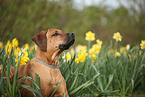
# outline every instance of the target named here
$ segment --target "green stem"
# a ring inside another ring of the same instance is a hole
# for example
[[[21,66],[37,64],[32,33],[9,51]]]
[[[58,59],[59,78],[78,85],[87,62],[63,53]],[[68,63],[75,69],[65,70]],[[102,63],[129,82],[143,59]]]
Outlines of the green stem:
[[[115,41],[114,53],[116,51],[118,43],[118,41]]]
[[[89,50],[91,46],[91,40],[88,41],[88,46],[87,51],[89,54]]]

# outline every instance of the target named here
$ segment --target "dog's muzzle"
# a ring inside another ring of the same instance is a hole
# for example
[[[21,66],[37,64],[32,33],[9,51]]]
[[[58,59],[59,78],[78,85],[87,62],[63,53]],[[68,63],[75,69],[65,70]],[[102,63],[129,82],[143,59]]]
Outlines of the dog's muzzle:
[[[74,44],[75,40],[75,36],[74,33],[68,33],[67,36],[68,36],[66,44],[63,44],[59,45],[59,49],[64,50],[69,49],[70,46]]]

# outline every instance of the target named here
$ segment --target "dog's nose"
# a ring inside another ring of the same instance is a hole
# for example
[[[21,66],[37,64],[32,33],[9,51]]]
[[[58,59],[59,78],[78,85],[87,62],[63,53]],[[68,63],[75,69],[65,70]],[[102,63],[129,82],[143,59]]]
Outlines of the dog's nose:
[[[68,36],[72,38],[74,38],[74,33],[68,33]]]

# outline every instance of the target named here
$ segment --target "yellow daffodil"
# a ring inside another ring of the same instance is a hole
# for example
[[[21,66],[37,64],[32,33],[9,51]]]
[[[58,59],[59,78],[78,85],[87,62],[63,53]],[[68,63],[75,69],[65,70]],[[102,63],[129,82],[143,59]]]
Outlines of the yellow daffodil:
[[[8,40],[6,45],[5,46],[5,51],[7,51],[9,46],[10,44],[11,46],[10,41],[11,40]]]
[[[66,59],[69,60],[71,59],[71,54],[68,52],[66,55]]]
[[[18,45],[19,44],[17,39],[15,37],[12,41],[12,47],[17,47]]]
[[[99,54],[101,47],[101,45],[99,44],[95,44],[95,46],[94,44],[90,50],[89,48],[89,54],[93,57],[91,58],[95,59],[97,58],[96,54]]]
[[[95,59],[98,57],[94,54],[92,54],[92,57]]]
[[[126,48],[124,47],[120,47],[120,51],[125,57],[126,55]]]
[[[25,64],[30,60],[29,57],[26,56],[22,56],[20,60],[20,67]],[[19,58],[15,59],[16,65],[17,67],[18,63],[18,59]]]
[[[85,40],[90,41],[94,41],[95,39],[95,33],[93,33],[90,31],[89,30],[86,34]]]
[[[26,56],[28,56],[28,52],[27,51],[23,51],[23,55]]]
[[[102,46],[102,41],[98,39],[96,41],[99,46]]]
[[[25,47],[28,51],[30,48],[28,43],[26,43],[25,46]]]
[[[87,54],[84,50],[83,52],[80,52],[75,60],[76,63],[83,62],[84,62],[85,58],[86,58]]]
[[[30,60],[29,57],[25,56],[21,56],[23,57],[21,58],[23,63],[24,64]]]
[[[101,46],[97,44],[95,44],[95,46],[94,44],[90,50],[89,48],[89,54],[98,54],[100,52]]]
[[[93,48],[98,52],[99,52],[101,48],[100,45],[96,44],[91,47]]]
[[[122,41],[122,37],[119,32],[115,33],[114,32],[113,39],[115,39],[117,41]]]
[[[77,58],[76,57],[75,62],[78,64],[79,63],[79,59]]]
[[[145,48],[145,40],[142,40],[140,44],[142,50],[143,49]]]
[[[120,47],[120,52],[123,53],[125,51],[125,47]]]
[[[5,50],[6,54],[10,55],[12,48],[12,43],[11,45],[10,40],[8,40],[6,45],[5,46]]]
[[[121,56],[119,52],[116,52],[115,55],[115,57],[117,57]]]
[[[84,51],[85,52],[80,52],[78,55],[78,57],[81,63],[82,62],[85,60],[85,59],[87,55],[88,54]]]
[[[3,43],[1,41],[0,44],[0,50],[3,46]]]
[[[71,48],[70,52],[73,56],[75,52],[74,48]]]
[[[22,51],[21,50],[18,46],[14,51],[14,56],[15,54],[16,58],[18,58],[20,54],[18,54]]]
[[[78,45],[77,48],[78,53],[79,52],[83,51],[87,51],[87,46],[83,45]]]
[[[23,49],[22,55],[20,61],[20,67],[25,64],[30,60],[28,56],[28,52],[24,50]],[[18,58],[15,59],[16,65],[17,67],[18,64]]]
[[[94,48],[90,48],[89,50],[89,54],[95,54],[95,49]]]

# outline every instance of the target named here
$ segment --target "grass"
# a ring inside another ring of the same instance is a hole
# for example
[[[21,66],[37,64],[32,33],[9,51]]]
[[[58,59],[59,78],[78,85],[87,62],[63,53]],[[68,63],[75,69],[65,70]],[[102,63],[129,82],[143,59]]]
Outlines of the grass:
[[[110,45],[104,45],[101,49],[100,53],[97,55],[97,59],[93,59],[88,56],[86,57],[85,61],[78,64],[74,62],[76,55],[73,56],[71,61],[62,62],[62,58],[61,61],[61,66],[60,68],[64,77],[65,77],[67,84],[69,93],[72,97],[88,95],[89,96],[94,96],[113,95],[117,95],[115,96],[122,95],[131,95],[135,93],[139,92],[139,90],[144,84],[143,80],[145,72],[144,73],[145,67],[145,54],[143,50],[141,50],[139,46],[133,47],[128,50],[124,48],[123,52],[122,50],[121,52],[120,47],[117,47],[117,43],[113,46],[111,41]],[[115,57],[115,50],[119,52],[120,52],[120,56]],[[115,48],[114,52],[111,52],[112,48]]]

